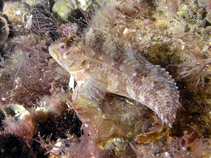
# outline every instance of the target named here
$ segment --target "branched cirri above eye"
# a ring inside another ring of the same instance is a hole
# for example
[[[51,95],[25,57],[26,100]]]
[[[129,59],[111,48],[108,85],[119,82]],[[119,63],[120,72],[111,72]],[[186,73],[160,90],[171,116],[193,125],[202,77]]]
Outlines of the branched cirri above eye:
[[[60,45],[59,43],[59,48],[61,52],[65,52],[67,49],[67,45],[65,43],[61,43]]]

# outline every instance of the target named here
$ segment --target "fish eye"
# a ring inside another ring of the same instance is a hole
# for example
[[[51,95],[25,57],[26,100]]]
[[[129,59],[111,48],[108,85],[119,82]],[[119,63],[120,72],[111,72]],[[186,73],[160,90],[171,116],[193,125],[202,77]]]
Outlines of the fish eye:
[[[67,45],[65,43],[61,43],[60,45],[59,43],[59,47],[60,51],[65,52],[67,49]]]

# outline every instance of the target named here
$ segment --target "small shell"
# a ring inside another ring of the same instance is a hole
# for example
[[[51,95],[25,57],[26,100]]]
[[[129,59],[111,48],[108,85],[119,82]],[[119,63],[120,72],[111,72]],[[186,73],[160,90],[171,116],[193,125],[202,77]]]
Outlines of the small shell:
[[[16,104],[11,104],[4,107],[5,112],[6,110],[7,115],[9,115],[16,118],[17,120],[21,120],[25,119],[26,114],[27,115],[31,115],[30,114],[26,108],[22,105]]]
[[[4,18],[4,17],[0,15],[0,29],[1,27],[0,32],[0,44],[2,44],[7,40],[9,33],[9,28],[6,18]]]
[[[2,14],[7,17],[9,21],[12,26],[13,30],[18,32],[18,35],[20,32],[24,32],[26,29],[30,29],[30,28],[32,21],[32,17],[30,9],[31,9],[29,5],[25,3],[17,2],[6,2],[4,5]]]
[[[210,23],[211,23],[211,11],[209,11],[206,16],[206,20]]]

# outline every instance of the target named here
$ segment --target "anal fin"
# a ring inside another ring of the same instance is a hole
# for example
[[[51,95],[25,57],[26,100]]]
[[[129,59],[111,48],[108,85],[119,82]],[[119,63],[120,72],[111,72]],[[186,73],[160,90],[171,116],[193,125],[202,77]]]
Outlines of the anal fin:
[[[143,143],[151,143],[156,141],[160,139],[166,135],[168,134],[169,128],[164,127],[166,126],[161,126],[161,127],[154,131],[153,131],[146,133],[141,134],[136,137],[136,142]]]

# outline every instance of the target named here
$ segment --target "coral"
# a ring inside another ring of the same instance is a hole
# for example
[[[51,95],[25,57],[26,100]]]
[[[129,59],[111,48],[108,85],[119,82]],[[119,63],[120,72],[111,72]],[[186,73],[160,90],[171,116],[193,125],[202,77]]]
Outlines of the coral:
[[[211,152],[210,147],[211,140],[210,139],[202,138],[198,137],[196,133],[187,134],[189,133],[186,131],[185,130],[183,137],[174,139],[172,138],[168,140],[170,151],[170,152],[172,155],[172,157],[177,157],[186,158],[190,157],[193,158],[202,157],[200,158],[210,157]]]
[[[65,111],[67,111],[67,107],[68,108],[66,104],[66,100],[70,99],[71,97],[71,93],[66,92],[62,89],[60,89],[54,90],[56,89],[52,86],[51,90],[50,88],[51,94],[50,96],[45,96],[40,100],[40,104],[42,104],[38,107],[42,108],[43,106],[48,112],[49,113],[56,115],[54,116],[59,116],[63,114],[64,114]]]
[[[51,142],[45,143],[44,140],[40,139],[41,146],[48,149],[49,154],[50,153],[49,157],[60,157],[58,156],[65,157],[79,157],[83,158],[90,157],[108,157],[112,155],[114,155],[100,148],[94,143],[86,136],[82,136],[80,140],[80,141],[74,138],[63,140],[58,140],[58,142],[56,143]]]

